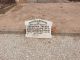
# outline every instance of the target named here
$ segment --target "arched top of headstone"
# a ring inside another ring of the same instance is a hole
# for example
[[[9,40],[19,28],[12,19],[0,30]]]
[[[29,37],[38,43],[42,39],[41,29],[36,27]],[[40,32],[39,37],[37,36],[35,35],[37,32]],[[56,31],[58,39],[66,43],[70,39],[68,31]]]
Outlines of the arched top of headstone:
[[[52,23],[52,22],[48,20],[40,19],[31,19],[33,20],[25,21],[25,25],[28,24],[49,24],[51,27]]]

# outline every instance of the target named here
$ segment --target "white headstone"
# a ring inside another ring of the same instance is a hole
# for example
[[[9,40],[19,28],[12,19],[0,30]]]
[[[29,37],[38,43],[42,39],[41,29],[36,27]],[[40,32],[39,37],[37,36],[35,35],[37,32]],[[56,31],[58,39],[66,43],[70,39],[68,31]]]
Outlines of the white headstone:
[[[51,32],[52,22],[46,20],[38,19],[32,19],[34,20],[25,21],[26,29],[26,37],[39,38],[51,38],[52,37]]]

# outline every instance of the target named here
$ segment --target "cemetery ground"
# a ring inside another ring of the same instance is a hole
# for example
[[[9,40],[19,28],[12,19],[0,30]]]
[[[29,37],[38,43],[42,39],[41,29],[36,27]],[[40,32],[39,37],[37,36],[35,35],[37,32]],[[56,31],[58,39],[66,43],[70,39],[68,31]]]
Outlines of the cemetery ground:
[[[0,60],[79,60],[80,58],[80,36],[78,35],[74,36],[76,35],[67,36],[69,35],[55,35],[50,39],[42,39],[28,38],[25,37],[25,34],[0,34]]]
[[[80,60],[80,19],[79,21],[80,17],[80,3],[59,3],[55,4],[54,2],[54,4],[50,3],[44,4],[36,4],[30,3],[32,4],[24,4],[15,6],[4,14],[0,14],[0,60]],[[29,38],[25,37],[25,26],[24,24],[25,20],[34,19],[34,17],[37,18],[46,19],[52,21],[54,25],[52,30],[53,34],[52,32],[52,38],[50,39],[45,39],[41,38],[43,39]]]
[[[16,31],[23,32],[24,34],[25,30],[25,26],[24,22],[31,19],[36,19],[34,18],[39,19],[43,19],[48,20],[52,22],[53,22],[52,32],[53,31],[55,33],[80,33],[80,12],[79,14],[80,10],[80,3],[53,3],[55,4],[51,3],[44,3],[46,4],[42,3],[34,3],[36,4],[32,3],[28,3],[26,4],[20,4],[16,6],[15,6],[11,9],[6,12],[5,14],[1,14],[0,17],[0,31]]]

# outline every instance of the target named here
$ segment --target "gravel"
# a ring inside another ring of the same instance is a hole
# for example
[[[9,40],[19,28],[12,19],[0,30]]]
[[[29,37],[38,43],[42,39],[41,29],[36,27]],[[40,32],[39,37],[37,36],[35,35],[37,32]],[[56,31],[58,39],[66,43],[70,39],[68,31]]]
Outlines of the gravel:
[[[64,35],[66,36],[60,35],[56,35],[54,36],[50,39],[38,39],[30,38],[26,38],[24,34],[0,34],[0,60],[80,60],[80,37],[78,36],[72,36]]]

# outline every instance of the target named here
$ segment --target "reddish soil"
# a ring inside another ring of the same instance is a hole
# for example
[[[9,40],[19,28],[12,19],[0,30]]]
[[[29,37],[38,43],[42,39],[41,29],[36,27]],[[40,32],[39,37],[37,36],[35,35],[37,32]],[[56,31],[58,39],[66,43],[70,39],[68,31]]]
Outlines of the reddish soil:
[[[0,31],[24,31],[25,27],[24,23],[26,20],[38,18],[41,19],[49,20],[53,22],[53,26],[52,31],[58,33],[80,33],[80,3],[45,3],[47,4],[40,3],[42,4],[36,3],[30,3],[28,4],[24,4],[15,6],[15,7],[10,10],[5,14],[4,15],[0,15]]]

